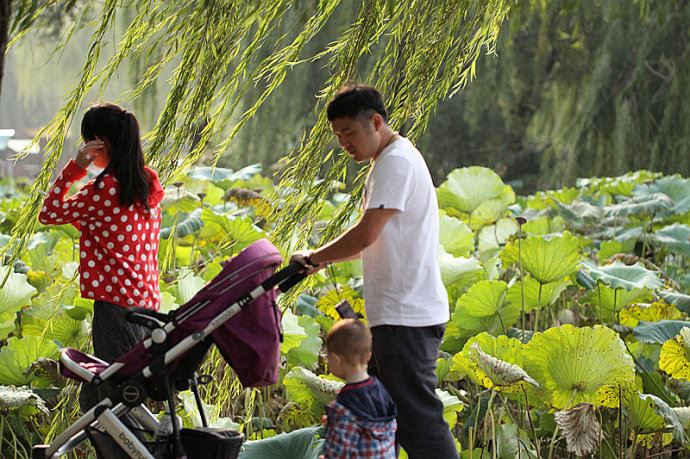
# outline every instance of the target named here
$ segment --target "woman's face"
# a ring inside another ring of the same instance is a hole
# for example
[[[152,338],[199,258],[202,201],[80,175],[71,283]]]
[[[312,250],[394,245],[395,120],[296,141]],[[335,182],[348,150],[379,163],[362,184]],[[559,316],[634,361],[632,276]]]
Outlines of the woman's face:
[[[92,155],[94,155],[94,159],[92,164],[99,168],[103,169],[107,167],[110,161],[110,144],[107,139],[102,139],[96,136],[96,140],[103,140],[103,147],[92,151]]]

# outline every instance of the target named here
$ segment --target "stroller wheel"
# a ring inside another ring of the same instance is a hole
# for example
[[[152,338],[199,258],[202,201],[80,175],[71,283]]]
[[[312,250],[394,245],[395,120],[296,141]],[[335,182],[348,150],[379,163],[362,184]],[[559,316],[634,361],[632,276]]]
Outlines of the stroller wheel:
[[[32,447],[32,452],[31,459],[46,459],[46,453],[48,449],[49,445],[36,445]]]

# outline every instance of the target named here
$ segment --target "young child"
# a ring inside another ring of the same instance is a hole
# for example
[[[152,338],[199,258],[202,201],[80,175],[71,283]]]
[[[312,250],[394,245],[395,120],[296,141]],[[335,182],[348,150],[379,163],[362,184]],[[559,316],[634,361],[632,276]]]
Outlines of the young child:
[[[74,159],[69,161],[50,189],[39,217],[40,222],[47,225],[71,224],[80,231],[80,288],[82,297],[95,300],[92,322],[92,337],[95,356],[110,363],[145,337],[146,329],[127,320],[128,308],[134,306],[158,310],[160,303],[157,261],[161,215],[159,204],[163,196],[163,190],[155,172],[145,166],[137,120],[133,114],[114,104],[98,104],[91,107],[84,115],[81,126],[81,135],[85,142]],[[83,411],[88,410],[105,396],[110,386],[97,388],[87,385],[82,388],[79,402]],[[88,174],[86,170],[91,164],[103,169],[96,179],[89,182],[77,193],[65,198],[73,184]],[[99,457],[126,457],[115,443],[97,449]]]
[[[378,379],[369,376],[367,368],[371,353],[372,339],[368,327],[361,321],[354,319],[345,319],[336,323],[330,330],[326,338],[328,365],[331,373],[345,380],[346,384],[340,391],[337,399],[327,405],[326,439],[322,456],[326,459],[363,458],[392,459],[396,458],[395,435],[397,427],[395,406],[387,391]]]

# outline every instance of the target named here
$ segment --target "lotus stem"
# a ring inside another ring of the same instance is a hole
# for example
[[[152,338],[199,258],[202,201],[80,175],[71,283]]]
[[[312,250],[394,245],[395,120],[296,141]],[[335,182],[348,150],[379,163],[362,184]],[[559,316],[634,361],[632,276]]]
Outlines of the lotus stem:
[[[622,403],[622,390],[620,385],[618,385],[619,401],[618,411],[619,435],[619,454],[621,459],[624,459],[623,430],[623,426]],[[614,301],[614,311],[615,309],[615,299]],[[614,299],[615,297],[615,289],[614,291]]]
[[[534,444],[537,450],[537,457],[541,458],[540,443],[531,417],[530,408],[526,391],[523,384],[522,388],[525,399],[525,409],[527,417],[533,437]]]
[[[614,289],[614,293],[613,310],[613,318],[614,324],[619,322],[618,316],[616,308],[617,298],[617,293],[618,289]]]
[[[602,308],[600,283],[597,280],[597,287],[599,303],[599,306],[598,310],[599,314],[599,321],[600,323],[604,323],[603,320]]]
[[[518,220],[518,265],[520,278],[521,292],[521,316],[522,332],[521,341],[525,344],[526,317],[525,308],[524,279],[524,277],[521,259],[521,249],[522,229],[522,225],[520,220]]]
[[[556,426],[550,442],[548,454],[548,459],[553,459],[553,455],[556,442],[557,442],[557,436],[560,430],[561,429],[557,426]]]

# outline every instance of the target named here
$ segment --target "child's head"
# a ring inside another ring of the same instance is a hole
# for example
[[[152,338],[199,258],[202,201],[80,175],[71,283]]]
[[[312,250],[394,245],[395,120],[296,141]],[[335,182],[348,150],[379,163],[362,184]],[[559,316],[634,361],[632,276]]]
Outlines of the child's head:
[[[349,376],[365,370],[371,355],[372,340],[370,332],[368,328],[362,321],[355,319],[343,319],[335,324],[329,331],[326,337],[326,344],[328,356],[329,370],[335,375],[341,378],[345,379]]]
[[[146,171],[140,137],[139,126],[134,114],[114,104],[108,103],[100,103],[92,106],[84,115],[81,126],[81,134],[85,142],[100,140],[104,142],[105,147],[97,156],[94,161],[95,165],[104,169],[102,175],[109,172],[113,174],[120,184],[119,202],[123,206],[128,206],[137,202],[147,207],[149,188],[149,177]],[[101,176],[96,180],[100,182]]]

